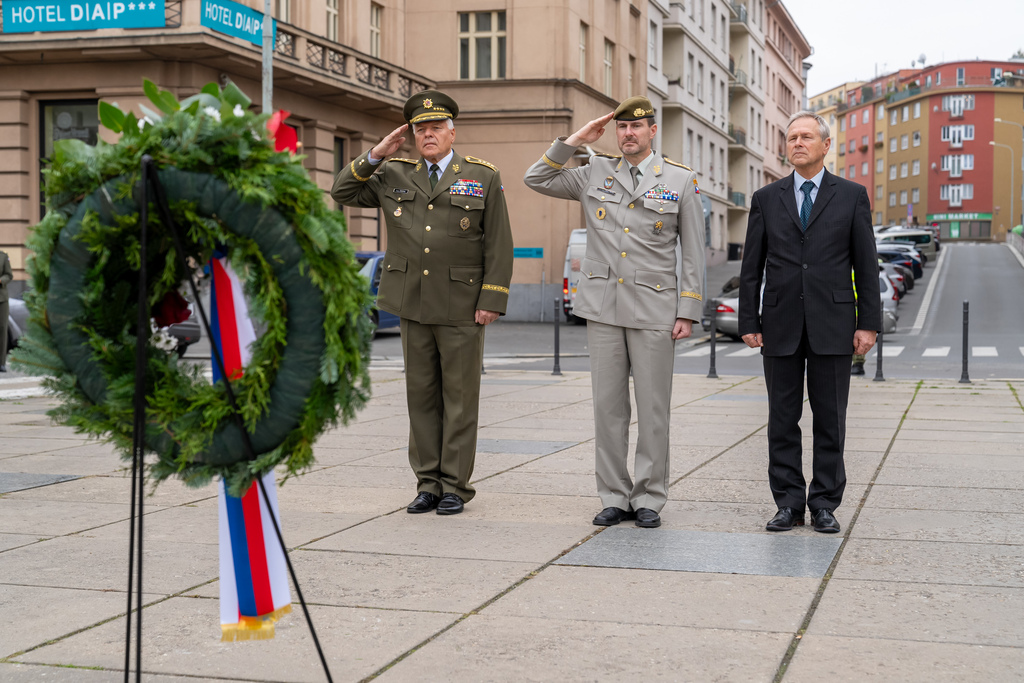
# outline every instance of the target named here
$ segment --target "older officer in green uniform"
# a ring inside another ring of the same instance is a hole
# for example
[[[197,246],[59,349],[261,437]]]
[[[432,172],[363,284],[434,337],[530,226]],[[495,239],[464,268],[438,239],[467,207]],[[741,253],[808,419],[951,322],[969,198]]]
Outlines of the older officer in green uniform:
[[[7,286],[13,279],[13,273],[8,255],[0,250],[0,372],[6,372],[6,360],[8,349],[9,293]]]
[[[407,509],[411,514],[436,510],[438,514],[459,514],[475,493],[470,481],[474,467],[485,326],[505,313],[513,264],[513,250],[510,223],[499,172],[492,164],[471,156],[463,157],[453,151],[458,104],[444,93],[426,90],[408,99],[403,112],[407,122],[338,173],[331,196],[342,205],[382,208],[387,226],[387,249],[377,302],[379,308],[400,316],[410,422],[409,461],[418,479],[418,495]],[[398,150],[410,125],[420,159],[384,159]]]
[[[703,215],[694,171],[653,151],[650,145],[657,131],[652,103],[645,97],[634,97],[622,102],[614,112],[588,123],[570,137],[556,139],[549,149],[526,173],[525,184],[544,195],[581,201],[586,217],[588,242],[573,314],[587,319],[595,419],[597,485],[604,509],[593,519],[594,524],[608,526],[635,517],[637,527],[657,527],[661,524],[660,512],[667,499],[669,468],[669,428],[675,340],[691,336],[692,322],[700,319],[704,245]],[[597,155],[581,168],[564,168],[579,145],[597,142],[613,118],[618,146],[624,157]],[[639,431],[633,480],[626,467],[630,418],[629,376],[632,370]]]

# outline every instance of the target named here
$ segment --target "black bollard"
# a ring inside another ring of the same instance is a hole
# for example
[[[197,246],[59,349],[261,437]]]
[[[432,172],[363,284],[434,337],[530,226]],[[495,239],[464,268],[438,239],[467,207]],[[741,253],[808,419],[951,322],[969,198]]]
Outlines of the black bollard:
[[[968,372],[969,326],[969,301],[964,299],[963,306],[963,325],[962,348],[962,374],[959,383],[971,383]]]
[[[556,297],[554,300],[554,363],[552,375],[562,376],[560,368],[559,355],[559,326],[560,320],[559,301]]]
[[[884,333],[880,331],[877,336],[877,353],[876,374],[872,381],[885,381],[883,374],[883,355]]]
[[[716,371],[716,350],[717,328],[717,304],[711,309],[710,316],[710,321],[711,325],[710,332],[710,364],[707,378],[719,378]]]

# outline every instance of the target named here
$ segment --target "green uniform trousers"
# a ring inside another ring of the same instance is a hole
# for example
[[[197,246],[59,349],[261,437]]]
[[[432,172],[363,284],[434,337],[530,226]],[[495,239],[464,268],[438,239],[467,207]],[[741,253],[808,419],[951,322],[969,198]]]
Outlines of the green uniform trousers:
[[[406,371],[407,401],[410,420],[409,462],[417,478],[417,490],[440,496],[446,493],[454,493],[467,502],[474,497],[475,491],[470,484],[475,462],[480,388],[484,341],[484,326],[427,325],[401,317],[401,335]]]
[[[8,331],[9,309],[9,300],[0,301],[0,366],[6,365],[6,361],[8,349]]]

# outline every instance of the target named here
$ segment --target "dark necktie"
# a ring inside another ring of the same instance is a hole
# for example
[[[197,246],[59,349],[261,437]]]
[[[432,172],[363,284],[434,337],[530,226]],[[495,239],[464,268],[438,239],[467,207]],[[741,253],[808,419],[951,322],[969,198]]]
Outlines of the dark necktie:
[[[634,190],[638,187],[639,179],[641,174],[639,168],[633,165],[630,169],[630,173],[632,177]]]
[[[430,181],[431,189],[435,188],[439,178],[439,166],[436,164],[432,164],[430,168],[430,175],[429,179]]]
[[[806,230],[808,225],[813,203],[813,201],[811,193],[816,184],[809,180],[802,184],[801,189],[803,192],[803,200],[800,212],[800,217],[802,225],[802,230]]]

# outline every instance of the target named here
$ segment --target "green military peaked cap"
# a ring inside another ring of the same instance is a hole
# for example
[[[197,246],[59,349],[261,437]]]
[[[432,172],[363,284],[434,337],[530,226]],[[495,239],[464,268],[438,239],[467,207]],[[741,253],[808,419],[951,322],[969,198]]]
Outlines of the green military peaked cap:
[[[655,112],[652,103],[648,98],[640,96],[635,96],[625,100],[615,109],[613,119],[621,121],[631,121],[646,118],[654,118]]]
[[[403,114],[407,122],[411,124],[444,119],[453,119],[457,117],[459,112],[458,104],[449,96],[437,90],[426,90],[410,97],[405,104]]]

